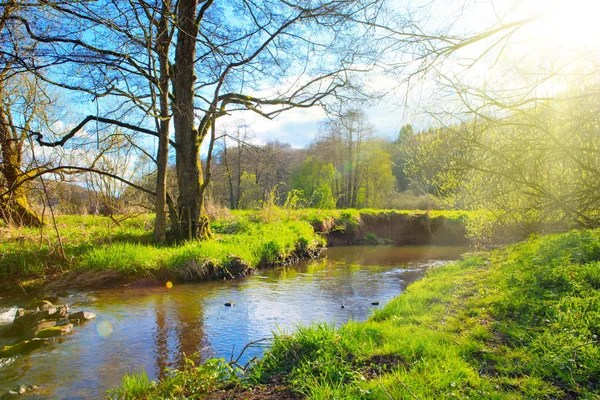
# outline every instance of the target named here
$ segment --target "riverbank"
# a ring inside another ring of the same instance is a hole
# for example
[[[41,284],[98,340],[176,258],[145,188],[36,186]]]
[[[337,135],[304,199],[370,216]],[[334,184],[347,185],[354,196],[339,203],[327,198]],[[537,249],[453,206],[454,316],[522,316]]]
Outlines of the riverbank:
[[[0,228],[0,292],[4,296],[19,296],[34,297],[43,292],[54,292],[69,288],[104,287],[134,282],[156,284],[171,281],[196,281],[233,278],[243,276],[255,269],[276,266],[319,255],[325,245],[348,244],[438,244],[446,240],[450,245],[466,241],[464,223],[468,214],[463,212],[429,212],[366,210],[285,210],[275,207],[254,211],[227,212],[214,218],[211,225],[216,240],[206,241],[192,241],[170,246],[157,246],[152,243],[153,215],[143,215],[118,221],[107,217],[93,216],[58,216],[57,222],[64,251],[63,256],[56,233],[50,225],[43,230],[24,228]]]
[[[188,365],[184,371],[176,371],[158,383],[152,383],[142,373],[126,377],[120,390],[112,394],[118,397],[124,393],[133,398],[155,398],[192,395],[202,398],[270,398],[274,399],[313,398],[389,399],[462,398],[508,399],[513,398],[595,398],[600,392],[600,270],[600,229],[537,237],[502,249],[470,256],[459,262],[432,269],[423,280],[411,285],[406,292],[389,303],[364,323],[350,323],[337,330],[325,325],[302,328],[292,334],[277,336],[267,354],[239,377],[227,363],[215,359],[201,366]]]

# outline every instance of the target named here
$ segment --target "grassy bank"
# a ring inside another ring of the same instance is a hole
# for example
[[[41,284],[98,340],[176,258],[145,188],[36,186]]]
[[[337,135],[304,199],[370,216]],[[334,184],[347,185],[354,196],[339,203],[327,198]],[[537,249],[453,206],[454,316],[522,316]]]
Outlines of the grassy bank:
[[[410,286],[407,291],[377,312],[366,323],[350,323],[337,330],[323,325],[303,328],[288,336],[280,335],[274,340],[271,350],[242,377],[235,377],[226,363],[215,360],[199,367],[189,366],[157,384],[149,382],[142,374],[125,378],[120,394],[128,393],[136,398],[203,397],[203,393],[210,393],[210,398],[250,398],[259,393],[280,393],[269,398],[289,398],[294,395],[316,399],[404,399],[467,398],[503,399],[528,398],[599,398],[600,388],[600,229],[539,237],[506,248],[471,256],[459,262],[431,270],[423,280]]]
[[[122,222],[118,227],[109,218],[94,216],[60,216],[58,220],[66,259],[61,256],[55,234],[48,226],[40,239],[40,230],[26,229],[4,229],[0,246],[0,278],[6,284],[21,284],[25,290],[59,278],[69,272],[71,276],[86,273],[84,277],[74,278],[72,283],[77,286],[117,279],[155,278],[159,275],[165,277],[184,280],[199,280],[215,275],[240,272],[240,266],[254,268],[277,264],[318,251],[324,244],[324,240],[316,234],[309,223],[301,220],[267,221],[245,217],[237,217],[216,221],[213,225],[215,241],[193,241],[171,246],[157,246],[152,243],[152,216],[142,216]]]
[[[391,213],[412,214],[419,213],[412,211],[359,210],[286,210],[276,207],[268,207],[260,210],[228,212],[213,218],[212,225],[215,241],[192,241],[170,246],[157,246],[152,243],[153,215],[143,215],[116,222],[107,217],[95,216],[59,216],[57,220],[65,256],[61,253],[57,234],[50,224],[42,229],[0,227],[0,282],[0,288],[4,291],[28,292],[52,281],[58,286],[84,287],[140,278],[163,279],[198,280],[239,275],[245,269],[275,265],[316,253],[325,243],[324,232],[315,232],[315,226],[325,224],[328,230],[344,231],[360,225],[360,215],[386,215]],[[460,221],[466,214],[462,212],[431,212],[432,217],[443,216],[449,220]]]

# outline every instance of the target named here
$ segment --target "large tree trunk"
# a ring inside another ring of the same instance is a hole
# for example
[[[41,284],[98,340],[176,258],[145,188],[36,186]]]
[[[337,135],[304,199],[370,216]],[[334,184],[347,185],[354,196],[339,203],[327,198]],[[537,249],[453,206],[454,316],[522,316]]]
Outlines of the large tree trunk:
[[[154,235],[155,242],[160,243],[165,241],[166,235],[166,215],[167,185],[168,158],[169,144],[169,125],[170,121],[169,110],[169,55],[170,41],[168,29],[168,19],[171,6],[169,0],[164,0],[163,3],[157,41],[159,52],[159,66],[160,70],[159,83],[160,120],[159,125],[159,141],[157,161],[156,212],[156,217]]]
[[[5,112],[2,102],[4,98],[4,90],[0,86],[0,143],[2,154],[2,163],[0,167],[4,176],[5,185],[6,189],[10,191],[7,196],[0,197],[0,218],[9,223],[14,223],[18,225],[37,226],[41,226],[41,220],[31,209],[27,199],[24,186],[20,184],[23,177],[21,170],[22,152],[24,136],[18,135]],[[5,3],[0,20],[0,31],[4,29],[6,22],[14,10],[18,3],[12,0]],[[10,70],[10,65],[6,64],[2,72],[0,81],[2,81]],[[0,186],[0,191],[5,192],[4,188]]]
[[[21,137],[16,136],[12,130],[7,116],[0,105],[0,142],[2,153],[2,162],[1,166],[6,188],[9,192],[7,195],[0,198],[0,218],[4,220],[8,223],[13,223],[19,226],[41,226],[41,221],[37,215],[31,209],[26,196],[25,187],[21,184],[24,177],[20,169],[22,158],[22,153],[23,141]],[[0,188],[3,193],[5,188]],[[0,89],[0,99],[2,94]]]
[[[177,42],[175,60],[173,86],[174,98],[172,102],[172,106],[176,143],[176,167],[179,192],[178,205],[178,211],[181,221],[180,226],[183,237],[189,239],[210,237],[210,229],[207,216],[204,211],[204,201],[201,187],[203,180],[200,158],[200,148],[202,139],[197,128],[194,123],[194,83],[196,78],[194,72],[198,28],[196,17],[198,4],[197,0],[180,0],[178,8]]]

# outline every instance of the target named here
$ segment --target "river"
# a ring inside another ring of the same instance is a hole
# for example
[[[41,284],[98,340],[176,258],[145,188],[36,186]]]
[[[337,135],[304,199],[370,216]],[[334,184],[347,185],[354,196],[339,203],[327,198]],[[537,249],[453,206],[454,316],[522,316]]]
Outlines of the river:
[[[251,341],[272,336],[277,331],[289,332],[299,325],[325,321],[339,326],[351,319],[361,321],[367,319],[375,308],[380,307],[403,291],[408,284],[422,277],[428,265],[434,261],[455,259],[469,249],[464,247],[356,247],[335,247],[328,250],[325,258],[301,263],[288,267],[261,271],[245,279],[176,285],[169,289],[165,286],[141,287],[125,287],[87,292],[71,292],[62,302],[70,305],[72,311],[85,310],[98,314],[96,319],[76,328],[74,333],[29,355],[11,360],[0,360],[0,394],[20,384],[36,385],[41,388],[35,398],[80,399],[106,398],[106,389],[117,387],[123,374],[145,370],[150,377],[156,378],[167,368],[181,365],[183,354],[199,353],[201,358],[222,357],[228,360]],[[16,304],[0,304],[0,324],[7,323],[15,309]],[[252,348],[244,353],[241,363],[262,352],[262,348]]]

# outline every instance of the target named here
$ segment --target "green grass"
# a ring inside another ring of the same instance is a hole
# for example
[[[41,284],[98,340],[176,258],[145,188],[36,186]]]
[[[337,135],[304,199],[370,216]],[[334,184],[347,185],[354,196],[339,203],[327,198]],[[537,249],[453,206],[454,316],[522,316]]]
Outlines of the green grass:
[[[291,211],[281,210],[281,212],[287,212],[290,217],[297,218],[308,221],[312,223],[320,223],[328,220],[332,220],[339,224],[357,224],[361,215],[385,215],[389,214],[422,215],[427,211],[415,210],[396,210],[374,209],[336,209],[332,210],[320,209],[300,209]],[[450,220],[462,221],[467,219],[472,216],[482,214],[481,212],[466,211],[458,210],[431,210],[426,213],[432,218],[444,217]],[[256,212],[247,211],[251,215]]]
[[[137,273],[162,269],[174,270],[192,260],[201,262],[209,260],[216,265],[224,265],[232,256],[239,257],[252,267],[258,267],[262,265],[269,265],[283,261],[293,253],[299,245],[314,246],[322,242],[314,234],[312,227],[305,222],[283,221],[282,222],[261,224],[251,223],[233,234],[219,234],[215,240],[198,242],[194,241],[171,247],[158,247],[150,245],[131,243],[116,243],[98,247],[83,255],[80,259],[80,267],[87,270],[98,270],[113,269],[123,273]]]
[[[442,397],[501,398],[579,397],[596,399],[600,392],[600,284],[600,230],[533,238],[521,244],[473,257],[446,267],[432,270],[423,281],[416,283],[363,324],[349,324],[338,331],[321,334],[323,327],[312,328],[311,335],[316,335],[330,344],[321,346],[324,354],[306,354],[298,350],[278,352],[282,342],[293,348],[305,340],[307,332],[279,338],[273,349],[254,370],[251,378],[263,383],[280,371],[290,371],[285,375],[292,387],[312,398],[331,398],[332,393],[353,398],[438,398]],[[346,378],[341,386],[339,380],[330,378],[320,368],[328,364],[334,354],[347,367],[361,375],[360,364],[381,356],[397,360],[396,366],[373,377]]]
[[[46,226],[40,237],[40,230],[24,228],[17,229],[3,228],[0,243],[0,279],[4,281],[19,281],[27,283],[28,278],[36,282],[49,275],[75,270],[92,271],[115,271],[125,276],[144,276],[158,272],[173,274],[176,278],[181,271],[189,274],[189,270],[210,264],[218,268],[226,267],[231,260],[240,259],[249,266],[256,268],[286,261],[291,256],[322,247],[324,239],[316,234],[308,222],[298,219],[272,220],[266,221],[241,215],[225,220],[214,221],[215,240],[205,241],[191,241],[171,246],[157,246],[152,244],[152,215],[146,215],[123,221],[119,227],[108,218],[95,216],[58,216],[58,222],[67,261],[60,256],[56,234],[51,226]]]
[[[498,399],[578,398],[597,399],[600,392],[600,229],[531,238],[524,242],[494,251],[472,255],[461,261],[429,271],[424,279],[414,284],[364,323],[350,323],[337,330],[327,324],[302,328],[290,335],[277,335],[271,348],[238,384],[243,387],[278,382],[311,399],[426,399],[453,398]],[[190,392],[181,395],[202,397],[206,391]],[[164,384],[159,382],[156,389],[145,394],[156,393]],[[185,380],[185,373],[177,378]]]
[[[330,221],[334,229],[344,229],[357,225],[361,214],[414,213],[409,211],[369,210],[319,210],[315,209],[289,210],[271,206],[259,210],[227,212],[221,219],[212,220],[215,241],[194,241],[172,246],[157,246],[152,244],[153,215],[144,215],[124,220],[118,225],[108,217],[94,216],[59,216],[57,220],[66,258],[61,255],[55,230],[51,225],[46,225],[41,233],[39,229],[0,227],[0,280],[9,286],[16,282],[31,286],[39,285],[48,276],[56,276],[68,271],[114,271],[127,276],[144,276],[161,273],[190,275],[192,271],[208,264],[221,268],[234,260],[239,259],[254,268],[283,262],[291,256],[307,250],[311,251],[324,244],[324,239],[314,232],[312,225],[325,221]],[[468,213],[456,211],[431,211],[431,217],[442,216],[452,219],[466,218]]]
[[[225,382],[232,384],[238,380],[234,370],[222,359],[211,359],[203,364],[196,365],[193,359],[185,357],[183,370],[171,370],[167,377],[159,383],[150,380],[144,371],[124,376],[120,387],[108,392],[110,399],[135,399],[139,398],[152,399],[177,399],[186,398],[189,393],[207,393],[219,387]]]
[[[125,399],[135,399],[154,389],[156,384],[149,379],[144,370],[140,371],[142,372],[125,375],[122,379],[122,385],[119,390],[115,390],[113,394],[114,398]]]

